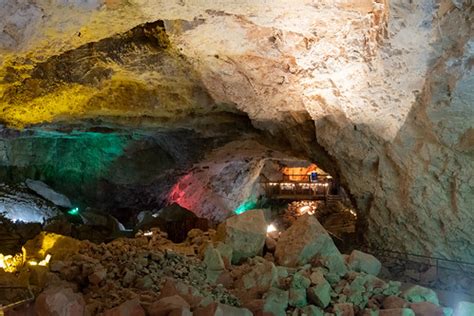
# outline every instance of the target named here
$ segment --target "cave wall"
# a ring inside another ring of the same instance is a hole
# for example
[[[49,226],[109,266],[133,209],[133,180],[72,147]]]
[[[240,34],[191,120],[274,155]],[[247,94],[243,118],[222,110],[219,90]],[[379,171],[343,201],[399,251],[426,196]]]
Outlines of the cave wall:
[[[227,0],[215,2],[153,1],[70,1],[61,4],[32,0],[27,3],[13,1],[0,11],[3,32],[0,38],[0,121],[13,128],[92,120],[92,125],[119,124],[129,129],[176,127],[176,117],[189,128],[205,131],[213,122],[195,120],[216,112],[245,113],[252,123],[243,127],[242,133],[257,128],[272,136],[275,143],[289,141],[288,148],[322,164],[323,169],[339,177],[358,205],[361,231],[372,246],[473,261],[473,217],[473,143],[474,117],[472,112],[473,8],[471,1],[340,0],[336,1],[317,0],[273,1],[271,7],[267,1],[238,2]]]

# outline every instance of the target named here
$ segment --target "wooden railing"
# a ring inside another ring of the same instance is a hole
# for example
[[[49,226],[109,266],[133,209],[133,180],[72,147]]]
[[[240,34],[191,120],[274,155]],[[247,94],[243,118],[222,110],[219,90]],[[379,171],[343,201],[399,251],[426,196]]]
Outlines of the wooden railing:
[[[321,200],[325,200],[330,195],[334,185],[332,179],[328,177],[322,178],[318,178],[318,182],[310,182],[309,178],[305,181],[290,181],[286,180],[280,181],[274,181],[262,182],[267,197],[274,199],[298,199]]]

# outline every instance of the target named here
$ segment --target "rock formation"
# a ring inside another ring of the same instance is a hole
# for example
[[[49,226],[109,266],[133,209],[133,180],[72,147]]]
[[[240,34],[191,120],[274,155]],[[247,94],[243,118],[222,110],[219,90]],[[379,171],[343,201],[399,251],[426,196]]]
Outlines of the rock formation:
[[[472,202],[474,195],[474,159],[473,66],[473,14],[471,1],[404,1],[400,0],[276,1],[270,5],[265,1],[164,1],[77,0],[58,3],[36,0],[24,2],[15,0],[4,4],[0,12],[0,119],[7,128],[27,128],[30,132],[16,152],[11,143],[18,140],[0,140],[0,161],[10,172],[28,160],[29,170],[60,192],[63,173],[51,174],[50,161],[58,151],[66,159],[77,152],[57,146],[74,129],[88,132],[125,131],[125,138],[145,134],[145,143],[157,141],[147,133],[159,127],[168,135],[184,127],[187,136],[198,132],[201,142],[184,148],[200,155],[189,154],[193,159],[178,160],[169,150],[160,151],[165,160],[188,171],[208,151],[198,145],[216,137],[205,137],[208,128],[249,117],[244,129],[227,130],[227,139],[238,140],[250,133],[267,135],[291,152],[319,162],[340,179],[356,202],[359,210],[360,231],[372,246],[470,261],[474,256]],[[132,191],[119,172],[108,174],[114,179],[107,192],[107,172],[85,168],[101,175],[83,187],[84,177],[76,180],[90,198],[96,190],[108,196],[142,196],[143,191],[154,191],[149,182],[137,181],[141,188],[133,194],[120,194]],[[102,149],[93,166],[109,165],[111,157],[128,166],[136,165],[137,160],[127,159],[136,151],[127,152],[126,146],[117,146],[112,152]],[[17,155],[43,142],[45,130],[55,135],[54,149],[40,166],[31,164],[44,156]],[[158,148],[173,148],[166,136]],[[167,168],[155,165],[151,171],[166,173]],[[73,192],[79,187],[69,182],[67,190]],[[169,187],[174,185],[177,175],[170,176]],[[148,195],[166,197],[167,191]]]

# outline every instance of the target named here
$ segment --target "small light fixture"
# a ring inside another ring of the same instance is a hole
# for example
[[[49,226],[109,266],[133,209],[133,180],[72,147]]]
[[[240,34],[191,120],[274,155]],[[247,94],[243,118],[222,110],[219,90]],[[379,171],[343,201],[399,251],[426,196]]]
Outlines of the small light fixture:
[[[274,232],[278,231],[277,230],[274,224],[271,224],[267,226],[267,234]]]
[[[77,207],[74,208],[68,211],[68,214],[71,215],[78,215],[79,213],[79,208]]]

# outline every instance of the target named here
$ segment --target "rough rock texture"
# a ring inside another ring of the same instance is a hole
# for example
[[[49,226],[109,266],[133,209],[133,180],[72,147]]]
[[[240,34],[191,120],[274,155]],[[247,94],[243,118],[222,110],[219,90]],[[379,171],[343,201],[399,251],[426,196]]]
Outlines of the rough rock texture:
[[[216,241],[221,241],[228,245],[232,248],[232,263],[238,263],[247,258],[262,254],[263,248],[265,243],[267,226],[264,215],[263,210],[250,210],[240,215],[236,215],[229,218],[218,227],[216,237]]]
[[[270,132],[277,138],[289,137],[306,150],[307,157],[318,159],[316,147],[322,146],[336,159],[339,176],[357,202],[362,230],[373,246],[411,252],[469,260],[474,257],[472,203],[474,196],[474,158],[473,74],[472,5],[471,1],[337,0],[260,1],[235,2],[230,0],[187,2],[180,0],[164,1],[76,0],[58,3],[33,0],[4,2],[0,14],[0,106],[1,120],[9,126],[17,127],[52,122],[71,123],[84,120],[93,125],[122,124],[129,127],[171,125],[180,118],[193,118],[217,112],[245,112],[252,121],[253,126]],[[306,125],[308,116],[315,123]]]
[[[79,316],[84,314],[85,310],[85,303],[81,293],[75,293],[70,289],[65,289],[61,287],[54,287],[56,288],[51,288],[41,293],[37,298],[35,302],[35,311],[38,316],[61,315]]]
[[[334,244],[333,241],[327,232],[317,220],[314,216],[306,214],[297,219],[293,225],[287,230],[282,233],[277,243],[275,253],[275,259],[280,265],[292,267],[305,264],[315,260],[319,260],[325,263],[326,267],[333,273],[343,275],[346,271],[346,269],[341,254]]]
[[[362,252],[357,250],[353,250],[349,257],[347,259],[347,263],[349,267],[353,270],[370,274],[377,276],[380,271],[382,266],[380,261],[372,255],[368,254]]]

